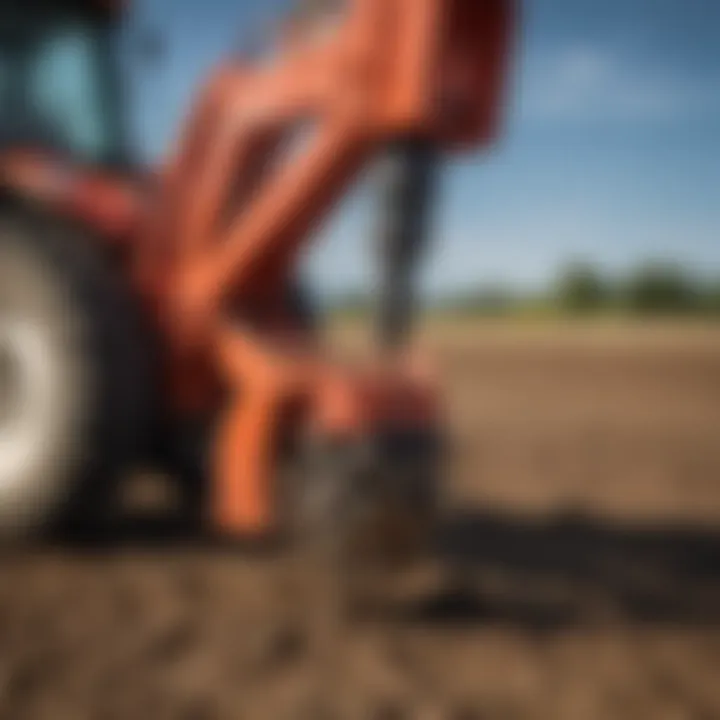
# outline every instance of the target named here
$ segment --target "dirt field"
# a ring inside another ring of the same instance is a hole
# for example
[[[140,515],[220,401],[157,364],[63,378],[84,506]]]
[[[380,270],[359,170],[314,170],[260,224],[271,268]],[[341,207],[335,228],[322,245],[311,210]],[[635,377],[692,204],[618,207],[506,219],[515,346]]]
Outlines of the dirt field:
[[[720,713],[720,329],[656,327],[530,328],[467,324],[432,328],[427,341],[436,349],[447,383],[456,441],[449,484],[454,506],[438,544],[441,551],[464,574],[469,590],[443,591],[389,617],[346,628],[325,645],[317,645],[303,601],[282,585],[268,563],[233,552],[178,543],[156,546],[137,537],[133,545],[92,554],[50,548],[6,553],[0,560],[0,718],[84,719],[353,718],[615,720],[712,720]]]

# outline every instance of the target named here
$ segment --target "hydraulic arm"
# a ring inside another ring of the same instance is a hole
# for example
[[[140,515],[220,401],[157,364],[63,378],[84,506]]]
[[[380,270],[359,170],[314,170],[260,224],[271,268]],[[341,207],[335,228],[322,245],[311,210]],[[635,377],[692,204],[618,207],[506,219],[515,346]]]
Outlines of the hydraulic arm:
[[[387,350],[398,350],[406,343],[413,316],[416,268],[427,239],[438,169],[444,155],[487,143],[495,133],[510,26],[511,4],[506,0],[351,0],[320,4],[287,28],[275,53],[260,65],[230,64],[220,69],[208,84],[189,121],[163,187],[161,209],[149,227],[144,266],[171,339],[174,396],[188,411],[212,397],[213,374],[198,368],[220,366],[223,384],[233,396],[218,443],[216,475],[224,524],[237,530],[271,523],[271,501],[268,491],[273,443],[287,406],[298,402],[326,433],[354,425],[391,422],[381,414],[397,415],[418,424],[430,411],[420,399],[425,391],[406,378],[381,378],[376,368],[371,393],[359,379],[301,344],[290,347],[280,339],[292,315],[286,293],[304,242],[366,164],[380,157],[378,250],[381,266],[377,306],[377,340]]]
[[[378,291],[376,326],[379,344],[388,351],[405,345],[412,326],[416,297],[417,269],[428,239],[439,163],[439,152],[431,142],[424,140],[404,140],[388,145],[381,160],[377,191],[379,208],[377,246],[380,280]]]

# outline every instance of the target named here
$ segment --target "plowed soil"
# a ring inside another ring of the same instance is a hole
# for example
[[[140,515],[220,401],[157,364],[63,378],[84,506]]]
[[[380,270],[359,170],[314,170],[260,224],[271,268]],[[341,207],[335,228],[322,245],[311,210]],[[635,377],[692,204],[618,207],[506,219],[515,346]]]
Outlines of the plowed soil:
[[[99,551],[47,546],[4,551],[0,560],[0,719],[22,720],[271,718],[395,718],[604,720],[720,719],[720,329],[659,326],[525,328],[464,323],[431,328],[426,340],[437,353],[447,388],[455,441],[447,486],[452,505],[437,544],[440,554],[461,582],[440,582],[425,594],[374,617],[340,627],[323,624],[310,601],[288,585],[276,562],[184,538],[158,540],[142,533]]]

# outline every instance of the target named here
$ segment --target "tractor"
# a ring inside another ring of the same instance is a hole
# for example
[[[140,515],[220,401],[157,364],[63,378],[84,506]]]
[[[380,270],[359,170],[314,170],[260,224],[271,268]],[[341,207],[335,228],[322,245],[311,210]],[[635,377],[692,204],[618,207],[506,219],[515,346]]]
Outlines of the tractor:
[[[511,0],[329,0],[298,3],[261,56],[235,51],[204,83],[174,145],[159,168],[144,168],[132,158],[117,36],[126,5],[108,0],[3,0],[0,10],[0,533],[11,538],[57,529],[93,533],[112,523],[113,502],[123,478],[143,467],[164,469],[177,479],[188,513],[215,535],[239,539],[329,543],[344,559],[350,551],[413,557],[428,541],[440,508],[445,417],[434,377],[415,361],[412,344],[417,268],[424,252],[440,167],[447,158],[489,144],[497,134],[514,14]],[[374,309],[375,345],[370,359],[339,358],[327,347],[297,277],[303,248],[361,171],[373,162],[376,168],[378,285]]]

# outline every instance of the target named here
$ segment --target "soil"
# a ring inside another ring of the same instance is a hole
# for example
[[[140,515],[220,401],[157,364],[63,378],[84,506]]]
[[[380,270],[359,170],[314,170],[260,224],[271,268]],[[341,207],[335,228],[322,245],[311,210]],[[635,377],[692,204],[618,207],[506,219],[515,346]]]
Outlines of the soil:
[[[325,718],[432,719],[667,720],[720,719],[720,329],[661,326],[527,327],[469,323],[431,327],[425,338],[437,356],[446,386],[454,443],[447,483],[450,505],[437,545],[447,573],[432,589],[371,617],[341,625],[330,622],[316,596],[298,593],[279,562],[187,538],[140,534],[103,549],[40,547],[4,550],[0,559],[0,718],[63,720],[106,719]]]

